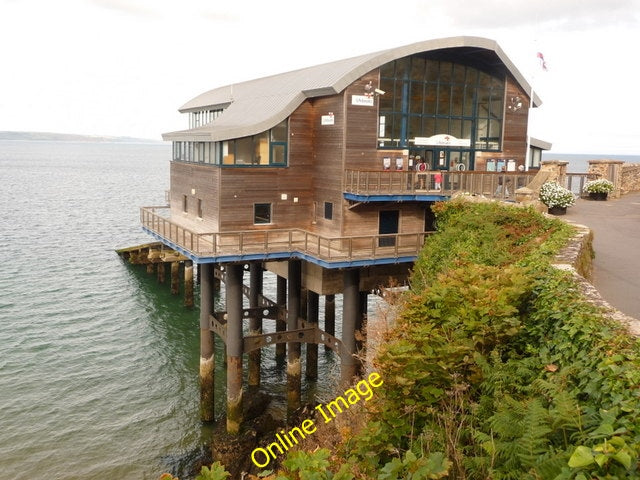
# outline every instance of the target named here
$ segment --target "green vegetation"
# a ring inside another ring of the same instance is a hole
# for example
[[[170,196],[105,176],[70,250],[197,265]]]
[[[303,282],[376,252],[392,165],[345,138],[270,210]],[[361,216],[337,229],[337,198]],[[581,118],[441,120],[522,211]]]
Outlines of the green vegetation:
[[[378,356],[376,367],[385,380],[375,417],[342,454],[356,460],[368,477],[381,478],[378,472],[412,452],[417,460],[439,453],[448,458],[447,478],[492,479],[535,479],[640,478],[636,462],[640,451],[639,345],[616,326],[604,320],[599,312],[582,298],[570,276],[550,266],[550,260],[571,234],[571,229],[559,222],[545,218],[531,210],[510,208],[494,204],[469,204],[453,202],[436,207],[440,232],[429,239],[415,267],[413,286],[389,339]]]
[[[532,210],[508,207],[493,203],[476,204],[453,201],[436,205],[439,232],[429,238],[412,274],[412,289],[401,299],[403,306],[377,357],[375,367],[385,381],[377,396],[368,403],[370,419],[362,430],[333,449],[290,453],[279,473],[264,472],[269,478],[286,479],[507,479],[640,479],[638,464],[640,443],[640,349],[638,343],[583,299],[571,275],[550,266],[550,261],[574,231],[562,222],[544,217]]]

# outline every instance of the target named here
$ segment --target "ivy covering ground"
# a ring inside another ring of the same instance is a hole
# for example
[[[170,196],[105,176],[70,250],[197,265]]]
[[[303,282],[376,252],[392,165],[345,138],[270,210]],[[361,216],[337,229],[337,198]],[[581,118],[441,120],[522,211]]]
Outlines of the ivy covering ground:
[[[544,217],[533,210],[504,206],[494,203],[469,203],[453,201],[435,205],[439,231],[429,238],[414,268],[411,291],[404,297],[399,316],[377,356],[375,368],[385,381],[370,406],[370,419],[361,432],[334,448],[290,453],[283,470],[268,477],[282,479],[436,479],[639,479],[638,456],[640,449],[640,350],[637,342],[583,299],[570,275],[552,267],[549,262],[573,232],[564,223]]]

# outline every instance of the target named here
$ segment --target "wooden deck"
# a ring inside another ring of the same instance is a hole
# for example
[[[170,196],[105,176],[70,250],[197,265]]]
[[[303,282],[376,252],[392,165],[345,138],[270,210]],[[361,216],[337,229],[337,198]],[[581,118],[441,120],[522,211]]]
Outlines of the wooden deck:
[[[328,263],[386,259],[406,261],[406,257],[415,257],[423,245],[428,232],[404,234],[370,235],[343,237],[326,237],[300,229],[223,232],[198,232],[177,223],[169,218],[169,207],[165,206],[141,207],[141,222],[144,229],[166,241],[171,245],[195,257],[208,258],[219,260],[261,256],[265,259],[298,255],[310,257]]]

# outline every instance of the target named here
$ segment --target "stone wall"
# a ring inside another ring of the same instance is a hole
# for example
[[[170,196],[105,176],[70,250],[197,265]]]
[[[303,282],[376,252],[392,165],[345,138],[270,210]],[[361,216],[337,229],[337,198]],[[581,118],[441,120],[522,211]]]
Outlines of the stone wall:
[[[594,257],[592,242],[593,235],[590,229],[584,225],[572,224],[577,230],[576,234],[562,251],[555,257],[554,267],[571,273],[587,301],[601,308],[605,316],[625,326],[631,335],[640,336],[640,321],[621,312],[604,300],[598,291],[589,281],[592,271],[592,261]]]
[[[627,194],[627,193],[640,191],[640,164],[635,164],[625,163],[622,167],[621,171],[620,184],[620,189],[622,194]]]
[[[599,178],[603,178],[611,181],[614,185],[614,190],[609,193],[609,197],[616,198],[620,197],[621,194],[622,168],[625,162],[618,160],[613,160],[604,159],[600,160],[589,160],[589,168],[588,172],[592,174],[598,175]]]

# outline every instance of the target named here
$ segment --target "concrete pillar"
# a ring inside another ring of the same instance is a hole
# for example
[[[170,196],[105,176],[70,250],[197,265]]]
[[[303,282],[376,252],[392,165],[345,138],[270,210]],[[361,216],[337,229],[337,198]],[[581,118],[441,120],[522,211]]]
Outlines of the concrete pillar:
[[[243,391],[242,387],[243,375],[242,365],[243,343],[242,321],[243,317],[243,293],[242,288],[243,266],[238,264],[228,264],[226,270],[226,299],[227,323],[227,433],[238,434],[242,418],[242,401]]]
[[[279,307],[286,308],[287,300],[287,281],[284,277],[277,276],[277,283],[276,302]],[[286,356],[286,343],[281,343],[276,345],[276,362],[283,362]],[[287,325],[285,320],[276,320],[276,331],[279,332],[285,331]]]
[[[200,405],[201,419],[204,421],[214,421],[215,361],[214,356],[215,352],[214,333],[210,330],[209,315],[214,313],[214,294],[212,286],[210,271],[214,268],[212,264],[202,264],[200,271],[204,276],[201,280],[200,311],[200,367],[199,371],[200,379]]]
[[[349,385],[357,374],[356,345],[355,333],[359,315],[360,298],[359,291],[359,271],[356,267],[344,270],[343,279],[343,297],[342,342],[346,352],[341,361],[341,380],[343,385]]]
[[[157,264],[157,279],[160,284],[164,284],[165,280],[165,263],[161,262]]]
[[[263,270],[261,262],[252,262],[250,265],[250,277],[249,306],[252,308],[259,307],[259,299],[263,289]],[[248,385],[250,389],[258,389],[260,385],[261,350],[257,349],[248,354]],[[249,335],[258,335],[262,333],[262,314],[256,314],[249,319]]]
[[[301,350],[299,342],[289,342],[287,346],[288,353],[287,370],[288,398],[288,412],[291,413],[301,406],[301,363],[300,354]],[[293,330],[297,328],[298,324],[298,318],[300,314],[301,280],[301,262],[298,260],[289,260],[288,265],[288,297],[287,330]]]
[[[316,380],[318,376],[318,344],[312,343],[308,343],[306,346],[306,378],[310,380]],[[319,314],[319,294],[309,290],[307,292],[307,319],[309,323],[317,327]]]
[[[325,295],[325,311],[324,330],[327,334],[335,335],[335,294]],[[325,345],[325,351],[329,351],[332,349]]]
[[[362,359],[366,358],[367,328],[368,302],[368,292],[363,291],[358,293],[360,298],[359,307],[359,311],[357,312],[356,335],[356,349],[359,359]],[[358,369],[357,374],[362,375],[363,362],[360,360],[357,363]]]
[[[184,276],[184,305],[190,308],[194,306],[193,280],[193,265],[191,261],[185,261]]]
[[[171,262],[171,295],[178,295],[179,291],[179,262]]]

